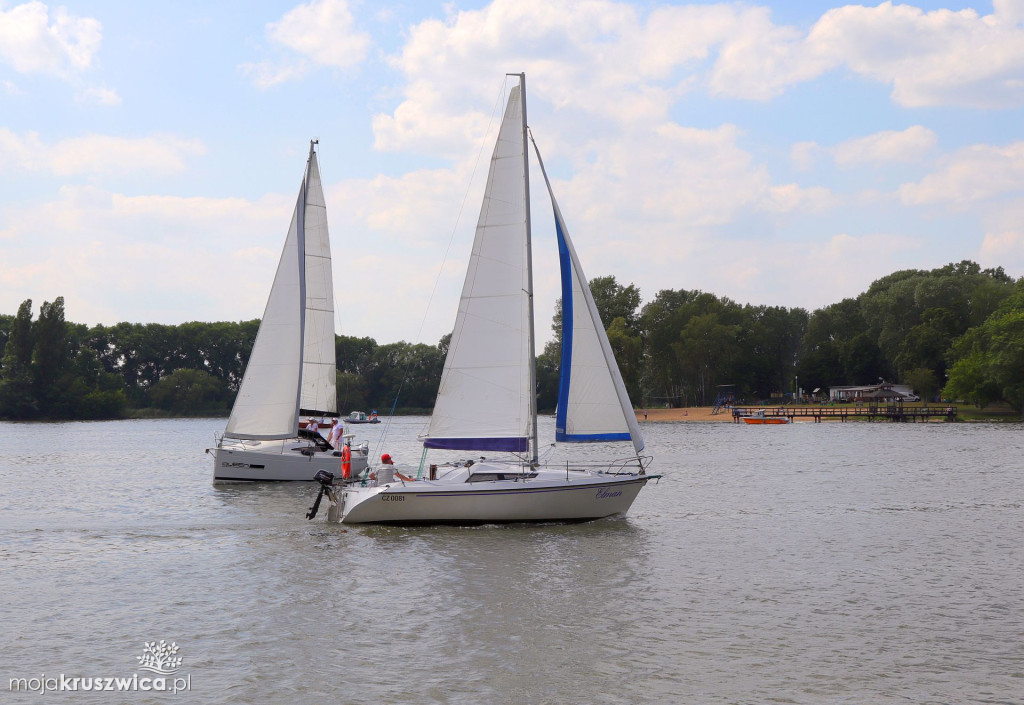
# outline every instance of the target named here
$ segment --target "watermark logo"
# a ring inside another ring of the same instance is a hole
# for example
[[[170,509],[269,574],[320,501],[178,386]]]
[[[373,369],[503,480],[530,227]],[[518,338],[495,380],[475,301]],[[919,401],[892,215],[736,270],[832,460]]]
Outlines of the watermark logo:
[[[180,669],[182,662],[182,657],[176,656],[180,647],[174,642],[168,645],[164,639],[159,642],[144,642],[143,655],[135,657],[139,664],[140,669],[163,675],[170,675],[175,673]]]
[[[54,677],[42,674],[38,677],[9,679],[9,690],[13,692],[34,692],[40,694],[55,692],[80,692],[99,691],[128,692],[151,691],[177,693],[191,691],[191,674],[167,678],[181,669],[183,658],[177,655],[180,647],[174,642],[168,644],[164,639],[159,642],[144,642],[143,655],[135,657],[140,671],[146,671],[156,674],[152,677],[135,673],[129,677],[73,676],[62,673]]]

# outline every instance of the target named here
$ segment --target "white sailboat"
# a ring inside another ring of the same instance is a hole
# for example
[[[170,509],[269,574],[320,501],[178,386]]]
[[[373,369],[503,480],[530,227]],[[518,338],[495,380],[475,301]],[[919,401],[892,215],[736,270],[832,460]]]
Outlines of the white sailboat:
[[[311,140],[305,173],[268,301],[246,369],[224,433],[207,452],[214,454],[214,482],[261,481],[312,481],[317,471],[339,472],[342,449],[332,447],[321,434],[300,428],[300,415],[314,417],[337,416],[335,340],[332,271],[326,208],[314,144]],[[353,447],[351,457],[353,473],[366,468],[367,446]],[[345,434],[345,441],[351,443],[352,434]]]
[[[585,277],[552,194],[562,276],[563,338],[562,375],[556,421],[556,441],[632,441],[634,454],[625,459],[598,464],[572,463],[547,466],[538,460],[533,291],[525,89],[525,75],[518,74],[520,84],[512,88],[492,159],[470,261],[436,403],[424,442],[425,449],[474,451],[474,460],[433,465],[425,478],[422,461],[418,480],[396,479],[390,466],[377,468],[376,478],[350,482],[331,492],[332,506],[327,517],[346,523],[471,523],[587,520],[625,513],[646,483],[661,476],[645,474],[650,458],[640,455],[644,445],[635,416]],[[511,453],[511,460],[480,458],[481,453]]]

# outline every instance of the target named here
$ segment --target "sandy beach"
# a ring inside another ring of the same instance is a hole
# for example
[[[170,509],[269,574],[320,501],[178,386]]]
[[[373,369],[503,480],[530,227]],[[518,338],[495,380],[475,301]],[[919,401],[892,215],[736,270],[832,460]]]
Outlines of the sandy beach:
[[[635,409],[637,418],[641,423],[648,422],[706,421],[733,422],[731,409],[722,409],[716,414],[712,414],[713,407],[687,407],[689,408],[661,409]]]

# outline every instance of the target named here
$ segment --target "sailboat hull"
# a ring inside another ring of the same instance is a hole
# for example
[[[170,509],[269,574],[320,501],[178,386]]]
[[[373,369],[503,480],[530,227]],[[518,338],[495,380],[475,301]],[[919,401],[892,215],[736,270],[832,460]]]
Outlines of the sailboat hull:
[[[311,481],[318,470],[339,473],[341,460],[326,444],[319,447],[303,438],[297,421],[302,410],[314,417],[337,417],[336,369],[332,269],[326,207],[316,153],[311,140],[308,160],[270,293],[222,439],[208,452],[215,455],[213,482],[258,481]],[[361,471],[366,466],[366,453],[352,451],[353,471]]]
[[[306,442],[297,438],[283,441],[265,441],[254,447],[250,447],[251,441],[246,441],[245,445],[239,444],[208,449],[214,456],[214,483],[258,481],[313,481],[317,471],[324,470],[337,476],[341,476],[341,457],[333,455],[334,451],[311,453],[311,446]],[[367,466],[367,452],[363,447],[353,448],[351,456],[353,474],[361,473]]]
[[[659,475],[612,475],[581,473],[552,472],[541,472],[537,478],[522,480],[499,480],[483,482],[418,481],[389,483],[378,486],[347,486],[342,491],[341,522],[349,524],[370,523],[403,524],[469,524],[592,520],[626,513],[645,484]]]
[[[461,297],[424,448],[479,452],[506,452],[520,454],[507,464],[485,459],[444,466],[431,465],[430,479],[392,481],[393,467],[379,467],[373,479],[343,485],[332,497],[329,520],[350,524],[472,524],[582,521],[625,514],[647,482],[661,476],[644,474],[643,443],[631,404],[592,294],[552,193],[563,281],[561,381],[555,439],[568,442],[632,441],[636,456],[602,465],[538,467],[533,266],[525,88],[525,75],[519,74],[519,85],[511,88],[492,156]]]

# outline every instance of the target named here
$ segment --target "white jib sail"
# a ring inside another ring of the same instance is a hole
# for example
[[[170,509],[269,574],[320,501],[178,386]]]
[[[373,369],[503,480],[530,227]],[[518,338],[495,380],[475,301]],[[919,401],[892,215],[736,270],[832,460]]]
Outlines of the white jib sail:
[[[559,251],[562,285],[562,341],[561,374],[556,421],[556,441],[567,442],[631,441],[638,455],[645,445],[635,415],[587,280],[561,214],[539,152],[534,142],[538,160],[553,207]]]
[[[493,154],[464,287],[437,398],[425,443],[427,447],[461,449],[526,451],[531,423],[528,331],[529,327],[525,185],[520,86],[512,88]]]
[[[337,414],[335,337],[331,254],[325,201],[316,154],[311,150],[306,182],[305,213],[305,268],[306,290],[302,383],[300,408],[312,413],[323,414]]]
[[[226,437],[245,439],[279,439],[295,437],[298,427],[299,391],[302,360],[303,305],[305,296],[304,269],[304,218],[306,182],[304,178],[266,307],[225,432]]]

